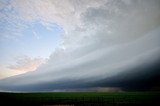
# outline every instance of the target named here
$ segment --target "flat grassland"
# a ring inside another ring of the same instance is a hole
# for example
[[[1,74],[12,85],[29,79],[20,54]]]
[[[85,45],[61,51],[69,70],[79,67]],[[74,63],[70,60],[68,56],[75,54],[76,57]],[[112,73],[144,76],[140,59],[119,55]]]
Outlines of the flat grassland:
[[[62,106],[122,106],[126,105],[133,106],[152,105],[152,106],[156,104],[158,106],[160,106],[160,92],[122,92],[118,93],[118,92],[113,93],[103,92],[48,92],[44,93],[0,93],[0,105],[3,106],[2,104],[9,105],[26,105],[30,106],[32,105],[37,106],[42,105]]]

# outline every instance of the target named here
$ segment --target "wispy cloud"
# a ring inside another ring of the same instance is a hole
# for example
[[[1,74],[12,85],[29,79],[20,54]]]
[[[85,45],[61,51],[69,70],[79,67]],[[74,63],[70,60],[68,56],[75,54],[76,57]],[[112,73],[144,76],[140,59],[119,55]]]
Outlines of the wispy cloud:
[[[42,58],[32,58],[27,56],[24,56],[16,58],[16,64],[15,64],[8,66],[9,69],[17,71],[27,72],[36,70],[41,64],[45,63],[45,60]]]
[[[0,2],[1,7],[0,18],[1,16],[0,24],[4,27],[0,27],[1,35],[1,39],[6,38],[13,39],[18,37],[19,36],[23,36],[22,32],[33,22],[39,21],[39,22],[47,28],[49,29],[51,24],[55,23],[63,27],[66,32],[69,29],[74,29],[76,25],[81,26],[81,13],[85,11],[87,7],[96,7],[100,5],[99,3],[103,3],[106,1],[99,1],[93,0],[92,2],[80,0],[78,1],[74,1],[66,0],[62,2],[63,1],[57,1],[49,0],[45,1],[41,0],[36,1],[30,0],[22,0],[24,1],[18,0],[11,0],[7,1],[4,1]]]
[[[7,67],[0,66],[1,67],[0,78],[1,79],[2,79],[12,76],[26,73],[27,72],[35,71],[38,67],[46,62],[46,59],[40,58],[41,57],[33,58],[26,56],[19,56],[21,57],[16,57],[18,58],[14,59],[15,60],[15,64],[12,64]]]
[[[33,33],[34,36],[37,40],[41,38],[40,37],[34,30]]]

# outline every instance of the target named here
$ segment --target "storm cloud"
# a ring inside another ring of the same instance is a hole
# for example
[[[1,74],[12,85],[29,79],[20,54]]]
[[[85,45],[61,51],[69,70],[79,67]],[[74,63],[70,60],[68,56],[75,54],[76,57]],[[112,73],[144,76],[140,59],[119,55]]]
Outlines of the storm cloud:
[[[62,38],[60,47],[55,50],[50,56],[46,63],[42,65],[35,71],[20,75],[4,79],[0,81],[0,90],[32,90],[49,90],[66,88],[87,87],[112,86],[116,86],[121,87],[121,84],[114,83],[117,79],[118,76],[120,81],[124,81],[125,77],[128,79],[130,78],[125,76],[133,77],[137,79],[139,78],[138,73],[143,76],[147,76],[152,74],[151,79],[158,71],[151,71],[154,64],[158,65],[160,58],[160,1],[158,0],[111,0],[66,0],[62,1],[54,0],[55,1],[50,0],[44,1],[40,0],[36,1],[25,0],[21,1],[16,0],[11,4],[19,13],[19,18],[22,18],[23,21],[31,21],[35,20],[40,19],[41,23],[49,27],[50,24],[55,23],[63,28],[64,32]],[[100,84],[101,81],[106,84]],[[28,8],[29,5],[32,8]]]

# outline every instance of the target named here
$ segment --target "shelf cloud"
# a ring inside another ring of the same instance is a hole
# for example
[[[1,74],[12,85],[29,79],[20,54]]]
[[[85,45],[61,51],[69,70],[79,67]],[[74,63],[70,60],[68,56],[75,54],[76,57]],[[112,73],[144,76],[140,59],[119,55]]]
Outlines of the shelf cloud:
[[[160,55],[160,35],[160,1],[158,0],[126,0],[128,1],[122,0],[64,0],[63,2],[58,0],[35,0],[37,1],[29,0],[14,0],[9,2],[14,11],[18,12],[18,15],[16,16],[12,14],[12,17],[16,17],[24,22],[33,22],[38,19],[44,26],[49,27],[53,23],[58,25],[62,27],[64,31],[61,41],[61,45],[52,53],[47,61],[38,68],[35,71],[5,79],[0,81],[0,89],[5,90],[43,90],[42,86],[46,86],[44,89],[56,89],[61,88],[61,84],[66,87],[75,86],[70,83],[76,82],[75,87],[80,87],[80,85],[87,86],[91,85],[92,86],[99,87],[100,85],[91,83],[99,81],[109,78],[113,78],[119,75],[121,78],[126,72],[130,76],[136,76],[137,73],[147,73],[146,76],[152,72],[143,68],[148,67],[153,65],[159,63]],[[139,70],[132,70],[138,66]],[[68,85],[64,84],[68,81]],[[12,68],[18,68],[16,67],[9,67]]]

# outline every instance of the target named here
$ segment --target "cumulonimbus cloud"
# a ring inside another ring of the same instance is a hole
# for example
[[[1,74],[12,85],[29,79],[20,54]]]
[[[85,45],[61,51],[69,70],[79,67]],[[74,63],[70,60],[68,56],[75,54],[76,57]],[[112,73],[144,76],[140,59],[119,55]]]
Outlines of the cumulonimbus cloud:
[[[97,0],[91,1],[85,0],[65,0],[63,4],[61,1],[51,0],[44,1],[40,0],[36,1],[24,1],[18,2],[14,2],[13,7],[17,10],[19,10],[19,14],[23,15],[23,19],[32,21],[37,19],[37,16],[41,21],[41,23],[55,23],[63,27],[65,32],[63,36],[61,47],[56,49],[47,62],[35,71],[27,74],[18,76],[12,79],[13,81],[16,80],[16,86],[23,85],[31,85],[44,83],[48,82],[52,82],[54,83],[59,81],[68,79],[73,80],[85,79],[89,81],[93,80],[96,81],[107,77],[111,77],[118,74],[123,72],[130,71],[129,69],[134,67],[141,66],[145,66],[159,59],[160,47],[159,48],[160,32],[160,2],[157,0],[148,1],[146,0],[124,1],[125,0]],[[12,80],[8,79],[1,82],[2,85],[8,85],[12,86]],[[32,8],[27,8],[30,6]]]

